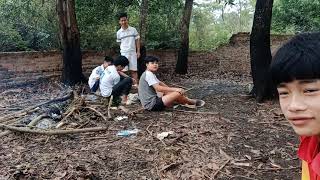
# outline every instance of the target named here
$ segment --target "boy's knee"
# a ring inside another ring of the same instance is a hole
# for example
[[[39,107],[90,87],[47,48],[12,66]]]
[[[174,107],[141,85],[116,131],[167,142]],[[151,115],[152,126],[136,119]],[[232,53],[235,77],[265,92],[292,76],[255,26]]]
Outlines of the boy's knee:
[[[123,81],[127,84],[132,84],[133,82],[132,78],[128,77],[126,77],[126,79],[125,77]]]

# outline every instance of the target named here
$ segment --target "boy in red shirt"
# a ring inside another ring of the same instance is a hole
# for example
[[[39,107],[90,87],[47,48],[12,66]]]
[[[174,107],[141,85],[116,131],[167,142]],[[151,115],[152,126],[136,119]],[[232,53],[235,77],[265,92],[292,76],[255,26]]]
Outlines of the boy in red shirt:
[[[280,48],[274,57],[272,64],[271,62],[270,70],[273,82],[277,85],[279,96],[280,107],[283,112],[285,117],[293,128],[295,132],[299,135],[301,141],[298,152],[298,155],[302,162],[302,180],[320,180],[320,98],[320,33],[309,33],[307,34],[301,34],[296,36]]]

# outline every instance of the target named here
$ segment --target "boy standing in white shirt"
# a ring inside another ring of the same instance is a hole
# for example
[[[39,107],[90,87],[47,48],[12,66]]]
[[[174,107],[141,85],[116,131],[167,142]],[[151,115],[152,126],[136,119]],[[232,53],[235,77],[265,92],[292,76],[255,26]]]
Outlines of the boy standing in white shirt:
[[[136,85],[138,81],[137,66],[137,60],[140,56],[140,37],[137,31],[134,27],[129,26],[128,21],[127,13],[121,13],[119,16],[119,23],[121,27],[117,32],[117,42],[120,43],[120,51],[121,55],[126,57],[129,61],[129,63],[128,67],[131,72],[131,76],[135,81],[135,85]]]

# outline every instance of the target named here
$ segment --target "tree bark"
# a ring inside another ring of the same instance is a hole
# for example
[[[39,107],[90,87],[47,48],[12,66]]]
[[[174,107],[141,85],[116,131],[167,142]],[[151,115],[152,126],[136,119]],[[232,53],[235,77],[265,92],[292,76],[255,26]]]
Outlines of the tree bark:
[[[140,13],[140,21],[139,25],[140,35],[140,43],[143,45],[145,45],[146,41],[146,33],[147,29],[146,28],[148,9],[148,0],[142,0],[141,4]]]
[[[75,11],[75,0],[56,0],[58,18],[59,22],[59,28],[60,32],[59,34],[61,43],[63,50],[63,62],[62,83],[69,85],[74,85],[81,82],[85,80],[84,76],[82,73],[82,57],[80,47],[80,34],[78,28]]]
[[[270,47],[270,28],[271,24],[272,12],[273,0],[257,0],[253,23],[252,30],[250,37],[250,50],[251,66],[251,70],[254,86],[253,91],[252,89],[251,94],[255,97],[258,102],[263,102],[264,100],[272,98],[275,94],[275,87],[273,87],[269,77],[268,70],[272,59]]]
[[[181,34],[181,38],[180,47],[178,53],[178,58],[176,66],[175,72],[179,74],[186,74],[188,69],[188,62],[189,42],[189,29],[191,14],[192,12],[193,0],[186,0],[185,3],[184,12],[183,10],[183,15],[180,26]]]

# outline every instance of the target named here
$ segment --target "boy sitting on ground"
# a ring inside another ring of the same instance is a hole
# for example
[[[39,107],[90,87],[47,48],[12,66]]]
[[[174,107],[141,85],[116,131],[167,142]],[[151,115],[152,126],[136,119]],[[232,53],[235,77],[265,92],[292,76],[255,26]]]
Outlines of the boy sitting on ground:
[[[196,105],[196,107],[201,107],[206,103],[201,100],[190,99],[183,94],[185,94],[185,90],[181,88],[176,88],[167,86],[166,84],[158,80],[154,73],[158,70],[158,63],[159,59],[155,57],[151,56],[146,56],[145,61],[147,70],[142,74],[140,79],[139,84],[138,92],[141,103],[145,110],[158,111],[165,109],[165,107],[172,107],[174,103],[192,105]],[[157,93],[162,93],[163,95],[162,97],[158,97]]]
[[[128,59],[124,56],[119,56],[114,62],[112,65],[110,65],[105,69],[103,78],[101,79],[100,86],[101,95],[104,97],[108,97],[112,95],[115,98],[122,96],[122,103],[126,104],[127,100],[127,97],[131,89],[132,83],[133,83],[132,78],[128,77],[124,77],[119,75],[119,72],[123,70],[129,63]]]
[[[273,82],[277,85],[277,89],[279,94],[279,100],[281,109],[285,117],[293,128],[296,133],[300,136],[301,143],[297,154],[302,161],[302,180],[315,180],[320,179],[320,33],[313,33],[311,34],[303,34],[295,36],[294,38],[278,50],[270,67],[270,70]]]
[[[91,75],[89,76],[89,80],[88,82],[91,92],[96,92],[99,87],[100,81],[104,75],[104,71],[107,67],[113,63],[113,58],[106,56],[104,59],[104,60],[103,64],[93,69]]]

